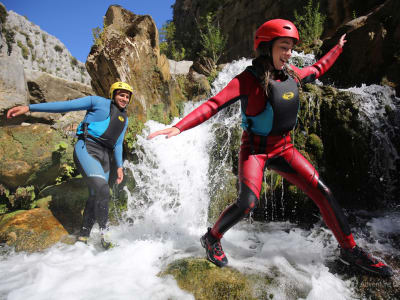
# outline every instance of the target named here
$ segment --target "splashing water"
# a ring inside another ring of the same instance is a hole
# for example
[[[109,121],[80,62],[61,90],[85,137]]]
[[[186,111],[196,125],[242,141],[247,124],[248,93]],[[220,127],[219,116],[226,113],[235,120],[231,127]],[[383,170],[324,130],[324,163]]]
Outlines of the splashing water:
[[[11,252],[0,257],[0,298],[19,299],[195,299],[192,295],[180,289],[172,277],[161,277],[157,275],[171,262],[182,257],[205,257],[204,249],[200,246],[199,238],[206,230],[209,187],[208,169],[210,144],[212,137],[212,124],[219,122],[234,126],[239,122],[239,115],[236,111],[228,116],[222,113],[201,125],[170,139],[159,137],[149,141],[145,138],[148,133],[167,127],[154,121],[147,122],[143,134],[138,137],[137,163],[125,162],[125,167],[130,170],[137,186],[130,193],[126,218],[133,221],[110,227],[110,236],[119,246],[104,252],[98,246],[99,232],[95,227],[88,245],[78,243],[74,245],[58,244],[43,252],[30,254]],[[222,242],[232,267],[271,278],[271,283],[265,289],[277,299],[352,299],[356,297],[350,282],[331,272],[325,262],[334,260],[337,244],[330,232],[318,226],[311,230],[300,229],[291,224],[275,222],[268,224],[242,222],[227,232]],[[229,65],[221,72],[214,84],[213,93],[218,92],[233,77],[249,64],[249,60],[240,60]],[[368,223],[381,237],[392,231],[393,222],[377,218]],[[189,103],[185,108],[185,114],[197,105]]]

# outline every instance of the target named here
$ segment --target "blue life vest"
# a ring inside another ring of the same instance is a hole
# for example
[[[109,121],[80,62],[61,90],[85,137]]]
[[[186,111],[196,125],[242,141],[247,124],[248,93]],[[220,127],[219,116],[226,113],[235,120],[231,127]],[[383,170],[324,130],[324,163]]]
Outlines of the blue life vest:
[[[106,120],[100,121],[87,123],[82,121],[77,128],[77,135],[83,139],[89,138],[93,140],[110,149],[113,149],[124,128],[127,121],[127,114],[125,110],[120,110],[112,101],[110,107],[110,113]]]

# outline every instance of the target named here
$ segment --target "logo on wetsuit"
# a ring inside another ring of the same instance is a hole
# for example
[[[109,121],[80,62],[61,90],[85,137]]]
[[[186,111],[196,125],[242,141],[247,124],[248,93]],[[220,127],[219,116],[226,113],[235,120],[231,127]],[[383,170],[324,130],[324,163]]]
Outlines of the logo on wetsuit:
[[[287,92],[283,94],[282,97],[284,100],[290,100],[294,97],[294,93],[292,92]]]
[[[126,121],[125,120],[122,116],[118,116],[118,119],[122,122]]]

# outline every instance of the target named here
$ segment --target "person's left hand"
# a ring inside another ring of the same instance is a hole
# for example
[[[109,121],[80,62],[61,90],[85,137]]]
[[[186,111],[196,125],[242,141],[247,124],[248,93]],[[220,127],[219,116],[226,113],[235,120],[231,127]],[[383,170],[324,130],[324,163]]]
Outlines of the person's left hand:
[[[117,178],[116,183],[119,184],[123,181],[124,174],[123,173],[123,168],[121,167],[117,169]]]
[[[340,39],[338,43],[339,47],[342,48],[343,48],[344,44],[348,41],[345,39],[346,35],[347,34],[343,34]]]

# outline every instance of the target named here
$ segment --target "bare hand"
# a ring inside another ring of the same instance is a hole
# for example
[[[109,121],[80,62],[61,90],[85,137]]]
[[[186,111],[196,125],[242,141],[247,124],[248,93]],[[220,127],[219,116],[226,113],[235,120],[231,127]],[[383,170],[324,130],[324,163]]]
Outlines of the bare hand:
[[[347,41],[345,38],[346,36],[346,34],[343,34],[340,39],[338,43],[339,47],[342,48]]]
[[[10,118],[18,116],[26,113],[29,112],[29,106],[17,106],[8,110],[7,114],[7,118]]]
[[[166,135],[166,138],[169,138],[177,135],[181,132],[180,131],[178,128],[174,127],[169,127],[171,128],[168,128],[151,133],[147,138],[149,140],[159,135]]]
[[[117,169],[117,178],[116,183],[119,184],[123,181],[124,174],[123,173],[123,168],[121,167]]]

